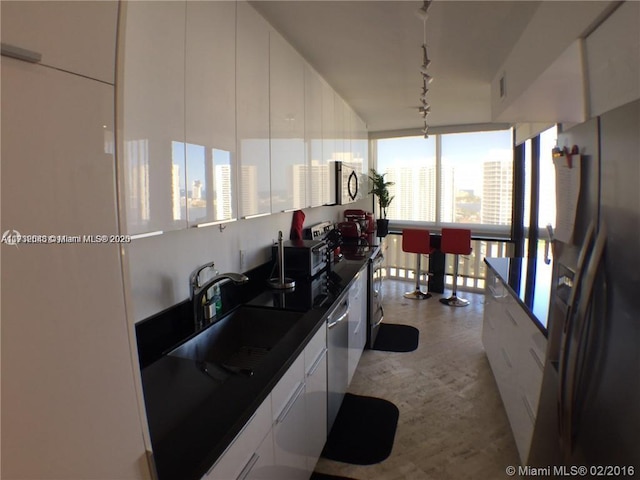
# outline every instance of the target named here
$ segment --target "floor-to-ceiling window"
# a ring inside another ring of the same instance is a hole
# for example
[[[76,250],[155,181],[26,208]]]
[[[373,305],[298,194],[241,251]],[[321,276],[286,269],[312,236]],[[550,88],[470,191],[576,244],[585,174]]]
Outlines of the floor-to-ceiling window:
[[[544,248],[544,243],[537,240],[547,240],[549,236],[548,228],[554,230],[556,217],[555,170],[552,157],[552,150],[555,146],[557,141],[557,128],[555,124],[524,143],[524,201],[523,230],[525,245],[524,251],[526,255],[538,255],[538,250]]]
[[[475,233],[494,233],[503,236],[509,236],[512,216],[513,174],[513,148],[512,131],[504,130],[430,135],[428,139],[418,136],[378,139],[376,143],[377,159],[377,169],[386,175],[386,179],[395,183],[390,189],[395,198],[388,211],[388,217],[393,225],[400,226],[417,222],[429,226],[439,227],[453,224],[470,226]]]
[[[386,175],[385,179],[395,183],[389,190],[394,199],[387,212],[392,232],[399,232],[403,227],[416,226],[437,232],[446,225],[470,228],[474,237],[472,254],[461,260],[460,273],[466,287],[480,290],[484,285],[484,258],[488,256],[507,256],[512,223],[514,163],[513,133],[510,129],[470,132],[433,134],[427,140],[421,136],[411,136],[377,139],[373,146],[377,170]],[[388,277],[412,279],[415,256],[402,252],[400,235],[390,235],[387,253]],[[452,272],[454,256],[448,256],[445,271]],[[447,273],[446,282],[451,283],[452,276]]]

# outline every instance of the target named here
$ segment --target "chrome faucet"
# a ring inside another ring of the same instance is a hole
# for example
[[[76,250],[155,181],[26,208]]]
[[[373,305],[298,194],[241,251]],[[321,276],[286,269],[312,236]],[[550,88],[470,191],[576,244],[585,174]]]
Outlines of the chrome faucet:
[[[191,275],[190,280],[191,292],[190,297],[194,306],[194,318],[196,329],[201,328],[204,315],[204,311],[202,303],[202,298],[213,285],[221,281],[230,280],[237,284],[243,284],[248,282],[249,278],[243,274],[235,273],[225,273],[216,275],[201,285],[199,280],[199,276],[202,271],[207,268],[214,268],[215,264],[211,262],[200,267]]]

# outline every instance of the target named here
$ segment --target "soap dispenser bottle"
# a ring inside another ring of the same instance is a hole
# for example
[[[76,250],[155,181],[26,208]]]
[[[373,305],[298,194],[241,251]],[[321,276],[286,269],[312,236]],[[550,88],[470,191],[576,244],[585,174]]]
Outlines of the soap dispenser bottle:
[[[220,288],[217,283],[210,287],[202,298],[202,304],[204,312],[204,316],[205,320],[210,321],[216,318],[217,313],[221,310],[221,303]],[[219,272],[215,268],[212,272],[212,277],[217,276]],[[220,305],[218,308],[218,304]]]
[[[215,283],[212,288],[213,293],[211,301],[214,306],[214,316],[219,315],[222,309],[222,302],[221,291],[219,283]]]

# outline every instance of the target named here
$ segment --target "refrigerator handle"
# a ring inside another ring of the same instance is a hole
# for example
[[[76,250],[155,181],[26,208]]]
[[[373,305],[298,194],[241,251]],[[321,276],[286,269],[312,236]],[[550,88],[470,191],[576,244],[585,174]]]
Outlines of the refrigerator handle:
[[[579,362],[583,355],[584,350],[588,347],[586,334],[589,330],[589,324],[591,319],[587,317],[587,312],[591,303],[595,279],[606,242],[606,227],[602,225],[597,235],[580,290],[580,298],[572,310],[574,315],[565,338],[565,350],[561,357],[560,380],[561,384],[559,389],[560,401],[559,417],[562,449],[565,460],[570,456],[573,446],[573,433],[576,427],[574,420],[575,396],[580,373]]]
[[[589,225],[581,248],[578,256],[572,288],[567,304],[567,308],[562,329],[559,354],[558,385],[558,430],[562,445],[566,444],[563,434],[565,430],[564,424],[566,405],[567,352],[571,347],[571,331],[573,327],[574,320],[575,304],[579,296],[578,294],[581,286],[584,266],[587,256],[592,250],[592,246],[596,225],[595,220],[592,220]]]

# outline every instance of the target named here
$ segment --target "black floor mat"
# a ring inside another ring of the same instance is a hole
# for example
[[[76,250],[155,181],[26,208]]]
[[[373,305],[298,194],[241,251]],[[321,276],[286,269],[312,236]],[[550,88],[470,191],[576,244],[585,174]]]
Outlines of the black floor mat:
[[[389,324],[381,323],[379,329],[375,342],[372,349],[391,352],[408,352],[418,349],[419,331],[414,327],[405,325]]]
[[[352,464],[367,465],[378,463],[384,460],[390,455],[393,445],[399,414],[398,408],[392,403],[382,399],[372,397],[360,396],[346,393],[342,404],[321,455],[328,459]]]
[[[310,480],[356,480],[349,477],[336,476],[334,475],[326,474],[315,472],[313,472],[310,478]]]

